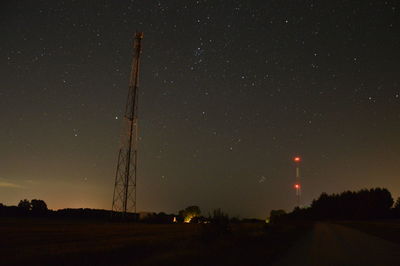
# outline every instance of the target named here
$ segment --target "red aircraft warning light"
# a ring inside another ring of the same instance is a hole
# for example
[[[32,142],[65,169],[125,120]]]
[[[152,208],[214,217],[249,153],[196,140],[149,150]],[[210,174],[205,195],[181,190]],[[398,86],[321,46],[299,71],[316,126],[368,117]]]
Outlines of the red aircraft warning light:
[[[294,157],[293,161],[297,163],[301,162],[301,157],[297,156],[295,157]]]
[[[299,189],[300,188],[300,184],[296,184],[294,185],[295,189]]]

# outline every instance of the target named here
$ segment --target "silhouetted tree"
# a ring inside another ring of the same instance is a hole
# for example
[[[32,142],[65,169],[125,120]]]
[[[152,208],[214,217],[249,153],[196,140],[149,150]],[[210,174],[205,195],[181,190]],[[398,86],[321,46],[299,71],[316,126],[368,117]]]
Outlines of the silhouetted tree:
[[[196,217],[200,216],[201,212],[200,208],[197,206],[189,206],[183,210],[179,211],[180,220],[186,222],[191,222],[192,219]]]
[[[396,201],[393,208],[394,216],[394,217],[399,218],[400,218],[400,196]]]
[[[31,210],[31,203],[26,199],[22,200],[21,199],[18,205],[18,209],[19,208],[24,211],[27,212]]]
[[[286,212],[284,210],[280,209],[281,210],[271,210],[269,220],[270,223],[274,224],[280,221],[281,218],[285,215],[286,215]]]
[[[219,208],[213,210],[212,214],[209,214],[209,216],[207,220],[207,224],[204,224],[203,228],[204,236],[207,238],[211,237],[211,238],[220,236],[220,235],[229,233],[231,232],[229,216],[228,214],[224,212]]]
[[[399,196],[394,205],[394,209],[399,209],[400,211],[400,198]]]
[[[229,223],[229,215],[225,213],[219,208],[214,210],[213,211],[213,215],[212,213],[211,221],[214,223],[225,224]]]
[[[310,211],[313,217],[317,219],[361,219],[380,218],[389,217],[390,213],[390,209],[393,204],[393,199],[390,193],[387,189],[377,188],[372,189],[364,189],[357,192],[347,191],[340,194],[335,194],[329,195],[323,192],[318,199],[312,202]]]
[[[31,201],[31,207],[32,213],[37,214],[45,214],[48,210],[47,205],[43,200],[33,199]]]

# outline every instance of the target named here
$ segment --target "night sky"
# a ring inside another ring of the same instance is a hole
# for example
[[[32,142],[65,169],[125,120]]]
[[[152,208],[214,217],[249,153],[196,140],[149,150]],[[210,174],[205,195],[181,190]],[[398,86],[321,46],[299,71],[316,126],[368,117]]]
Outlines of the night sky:
[[[388,188],[396,198],[400,193],[400,4],[396,1],[299,1],[287,0],[231,1],[214,0],[184,1],[99,1],[5,0],[0,5],[0,74],[0,202],[15,206],[21,198],[43,198],[51,209],[80,207],[111,209],[112,197],[123,114],[128,88],[133,36],[136,30],[144,32],[140,79],[139,118],[140,135],[138,181],[138,211],[175,212],[189,205],[199,205],[205,214],[215,208],[220,208],[232,215],[265,218],[271,209],[292,209],[295,205],[293,156],[302,155],[303,206],[323,192],[331,193],[379,186]]]

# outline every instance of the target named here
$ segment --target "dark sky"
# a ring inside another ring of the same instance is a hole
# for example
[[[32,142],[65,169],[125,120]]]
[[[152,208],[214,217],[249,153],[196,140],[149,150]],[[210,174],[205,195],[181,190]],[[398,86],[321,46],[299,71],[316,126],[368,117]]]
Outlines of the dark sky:
[[[270,210],[281,208],[291,210],[295,205],[293,156],[302,155],[303,204],[308,204],[322,192],[338,192],[379,186],[388,188],[396,198],[400,193],[400,26],[399,21],[400,4],[396,1],[304,1],[282,0],[236,1],[223,0],[175,1],[101,1],[5,0],[0,5],[0,74],[0,202],[16,205],[21,198],[39,198],[45,200],[50,208],[81,207],[110,209],[111,205],[123,111],[128,88],[133,34],[137,29],[144,32],[139,104],[140,134],[138,184],[138,211],[176,212],[189,205],[199,205],[205,213],[215,207],[241,217],[266,217]]]

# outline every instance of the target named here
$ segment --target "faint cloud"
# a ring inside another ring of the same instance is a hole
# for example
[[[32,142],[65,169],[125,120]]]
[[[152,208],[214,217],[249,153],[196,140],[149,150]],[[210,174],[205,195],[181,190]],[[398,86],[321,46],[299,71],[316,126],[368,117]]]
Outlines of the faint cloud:
[[[0,188],[17,188],[21,189],[25,188],[25,187],[16,183],[10,182],[10,181],[6,179],[0,178]]]
[[[22,186],[14,183],[8,182],[0,181],[0,189],[1,187],[8,188],[25,188]]]

